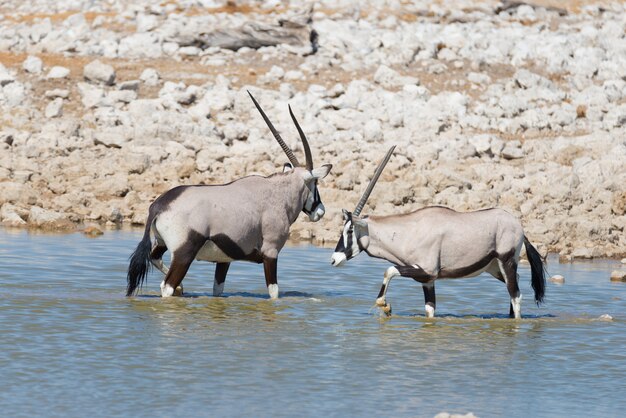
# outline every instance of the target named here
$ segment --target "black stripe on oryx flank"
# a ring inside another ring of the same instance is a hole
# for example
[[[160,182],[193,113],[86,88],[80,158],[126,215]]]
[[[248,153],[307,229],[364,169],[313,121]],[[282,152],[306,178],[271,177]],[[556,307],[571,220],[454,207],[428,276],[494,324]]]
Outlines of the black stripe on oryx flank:
[[[436,278],[426,272],[422,269],[418,267],[408,266],[393,266],[397,269],[401,276],[411,278],[421,283],[428,283]]]
[[[440,270],[438,277],[445,278],[460,278],[465,277],[480,270],[484,268],[492,261],[498,257],[497,251],[491,251],[484,256],[484,257],[472,264],[468,266],[456,268],[446,269],[445,267]]]
[[[263,258],[260,252],[255,249],[251,254],[246,254],[238,244],[225,234],[216,234],[209,238],[223,253],[234,260],[238,260],[249,261],[257,263],[263,263]]]

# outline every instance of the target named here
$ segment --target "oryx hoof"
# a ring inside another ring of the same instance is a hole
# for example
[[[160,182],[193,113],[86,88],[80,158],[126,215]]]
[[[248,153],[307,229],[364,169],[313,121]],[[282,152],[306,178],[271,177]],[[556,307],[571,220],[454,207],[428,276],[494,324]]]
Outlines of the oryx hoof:
[[[390,304],[384,304],[386,305],[382,306],[382,310],[387,317],[391,316],[392,310],[392,308]]]
[[[383,307],[387,305],[386,302],[384,295],[383,297],[376,298],[376,305],[380,307]]]
[[[182,297],[183,295],[183,289],[182,285],[178,285],[180,286],[177,286],[173,293],[173,297],[174,296]]]
[[[182,285],[177,286],[174,290],[171,285],[164,283],[166,282],[161,282],[160,289],[161,287],[161,297],[182,296],[183,294],[183,290]]]

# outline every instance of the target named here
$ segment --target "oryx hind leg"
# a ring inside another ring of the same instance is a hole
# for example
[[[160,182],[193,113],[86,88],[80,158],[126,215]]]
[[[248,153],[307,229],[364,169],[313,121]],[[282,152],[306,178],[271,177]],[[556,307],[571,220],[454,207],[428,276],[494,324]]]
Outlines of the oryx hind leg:
[[[213,296],[218,297],[222,295],[224,288],[225,281],[228,270],[231,263],[226,262],[224,263],[216,263],[216,267],[215,272],[213,288]]]
[[[201,234],[194,233],[189,236],[187,241],[179,248],[173,251],[169,270],[164,280],[161,284],[161,291],[162,297],[177,296],[181,296],[182,288],[181,283],[187,272],[197,253],[206,240]]]
[[[150,260],[153,266],[154,266],[166,276],[168,275],[169,269],[163,262],[162,257],[165,252],[168,248],[164,244],[159,242],[155,242],[150,254]],[[181,283],[175,290],[173,294],[180,297],[183,293],[183,288]],[[165,284],[165,278],[161,283],[161,289],[163,289]]]
[[[507,254],[506,256],[498,259],[499,267],[507,287],[510,297],[510,309],[509,316],[516,319],[521,319],[521,295],[518,284],[519,278],[517,271],[517,263],[514,254]]]
[[[167,251],[167,247],[164,244],[157,241],[154,244],[151,250],[150,256],[150,260],[153,265],[166,276],[168,274],[169,268],[164,265],[162,258],[163,254]]]

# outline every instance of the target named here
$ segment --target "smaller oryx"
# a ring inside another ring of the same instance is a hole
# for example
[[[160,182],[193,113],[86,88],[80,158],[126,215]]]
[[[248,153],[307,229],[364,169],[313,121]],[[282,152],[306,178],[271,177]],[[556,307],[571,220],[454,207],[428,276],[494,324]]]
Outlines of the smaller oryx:
[[[386,270],[376,304],[389,313],[391,309],[385,298],[390,280],[396,276],[408,277],[422,283],[425,299],[425,309],[427,317],[435,317],[435,281],[439,279],[472,277],[486,271],[506,284],[511,300],[509,316],[521,319],[521,295],[519,290],[517,269],[522,245],[526,246],[526,251],[531,267],[531,281],[537,305],[543,301],[545,288],[545,273],[540,255],[525,236],[520,222],[512,215],[501,209],[494,208],[465,213],[460,213],[448,208],[435,206],[422,208],[410,213],[387,216],[360,217],[361,212],[377,180],[392,154],[395,146],[390,149],[378,168],[353,212],[343,211],[345,221],[342,233],[332,257],[332,265],[337,266],[364,251],[370,256],[387,260],[394,265]]]
[[[324,216],[325,210],[318,191],[317,182],[328,175],[333,165],[327,164],[314,169],[309,144],[290,107],[289,112],[301,138],[306,160],[304,168],[298,161],[292,151],[282,139],[253,96],[248,92],[254,104],[290,161],[291,165],[286,164],[284,172],[265,177],[253,175],[222,185],[200,185],[176,187],[164,193],[151,204],[143,237],[130,259],[127,278],[127,296],[132,295],[145,280],[151,263],[166,275],[161,285],[161,295],[165,297],[182,293],[181,283],[194,259],[216,262],[213,295],[218,296],[222,294],[230,262],[240,260],[263,263],[267,288],[271,298],[278,298],[277,271],[277,258],[288,237],[290,225],[294,223],[301,211],[308,215],[311,221],[316,222]],[[169,249],[172,255],[169,269],[163,265],[162,255]],[[151,243],[151,232],[154,236],[154,244]]]

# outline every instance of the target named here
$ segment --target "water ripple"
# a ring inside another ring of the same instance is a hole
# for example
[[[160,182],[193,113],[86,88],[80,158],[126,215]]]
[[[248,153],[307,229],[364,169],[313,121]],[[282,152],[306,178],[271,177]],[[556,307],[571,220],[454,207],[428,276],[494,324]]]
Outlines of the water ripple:
[[[340,270],[329,266],[330,250],[306,246],[286,247],[279,260],[280,300],[269,300],[261,265],[233,263],[228,275],[224,297],[212,298],[212,265],[194,262],[185,281],[185,298],[159,298],[160,273],[152,273],[140,297],[124,298],[126,262],[141,233],[110,231],[98,239],[89,239],[79,234],[45,235],[0,230],[0,362],[3,372],[0,388],[4,416],[206,416],[229,415],[280,416],[354,415],[432,416],[441,411],[473,411],[477,416],[548,417],[619,416],[626,408],[626,403],[617,389],[625,384],[626,358],[619,349],[626,344],[626,286],[608,282],[608,273],[616,265],[609,261],[560,265],[552,259],[550,272],[567,277],[563,286],[548,285],[546,306],[538,307],[531,303],[528,266],[520,268],[522,290],[525,295],[522,321],[508,319],[508,294],[500,281],[487,277],[438,283],[438,318],[424,317],[422,288],[412,280],[394,279],[387,297],[395,309],[389,318],[373,306],[387,264],[362,255]],[[613,321],[599,320],[602,314],[611,314]]]

